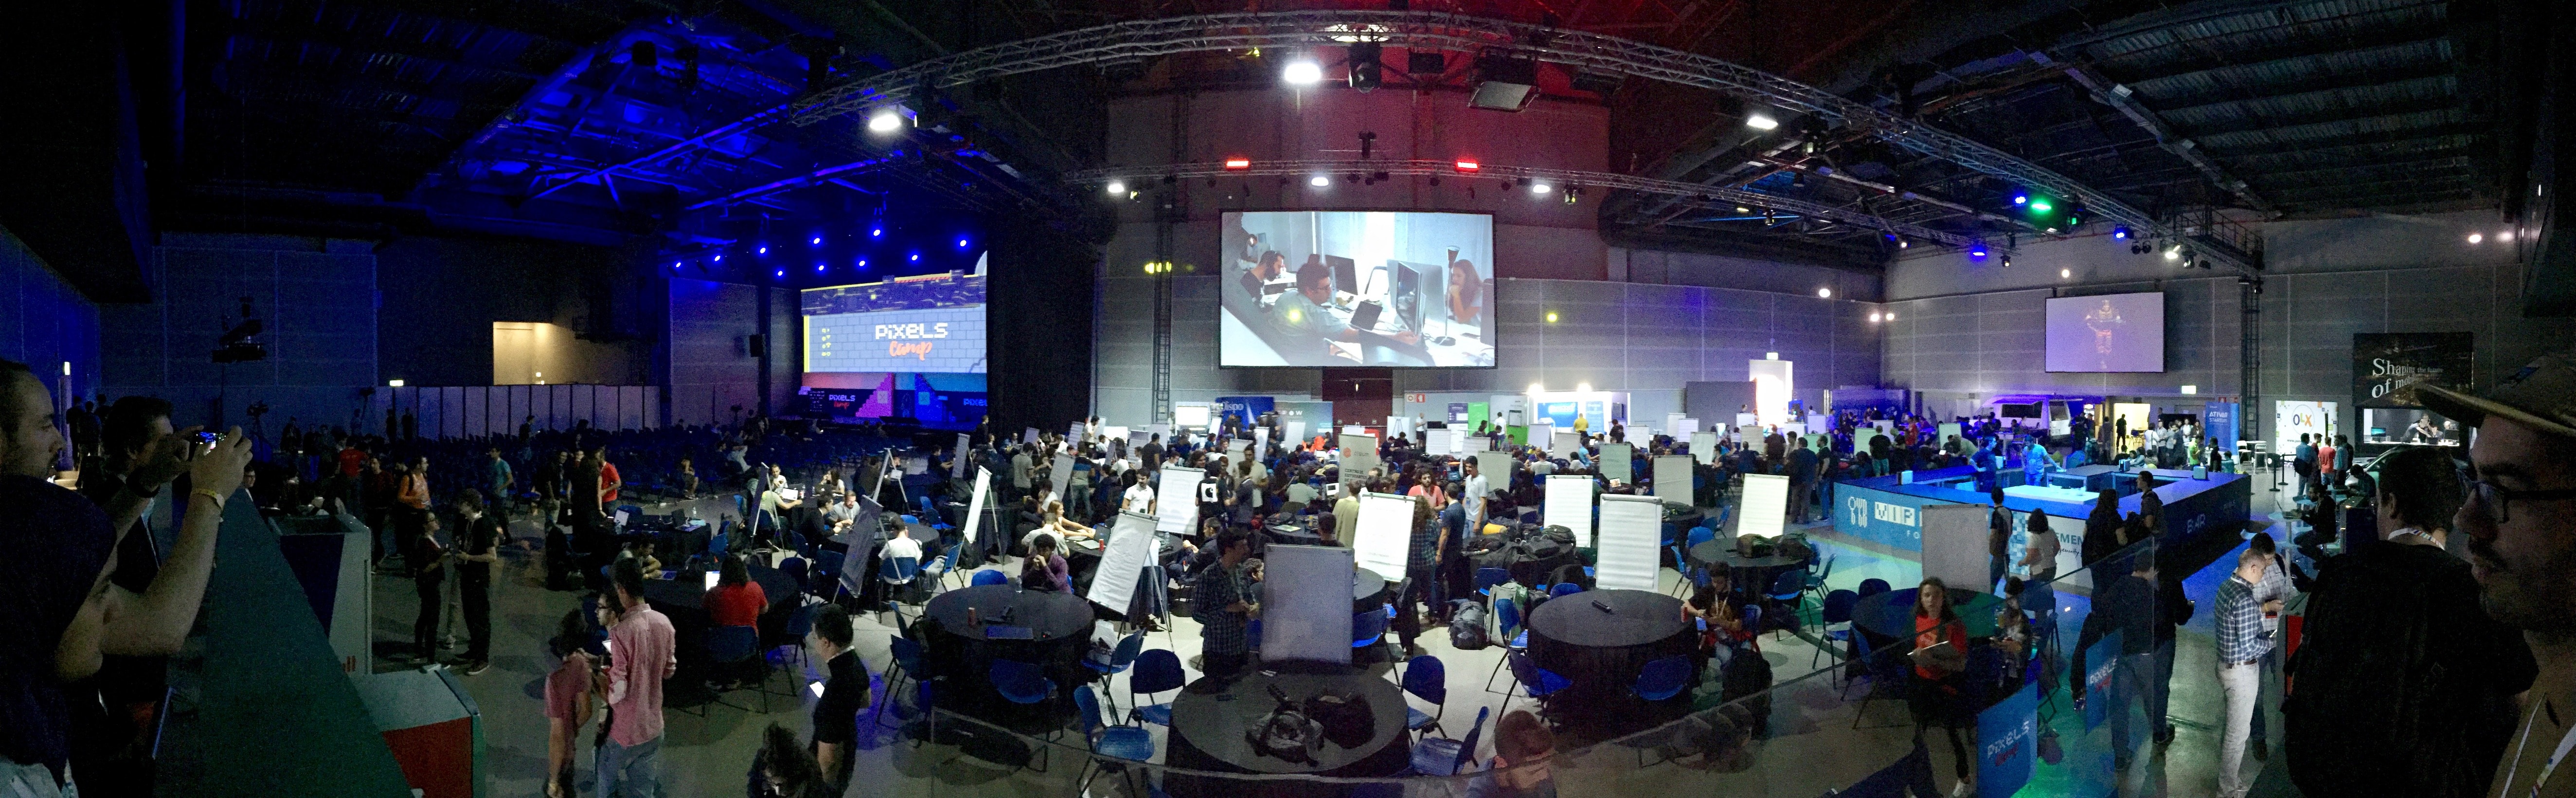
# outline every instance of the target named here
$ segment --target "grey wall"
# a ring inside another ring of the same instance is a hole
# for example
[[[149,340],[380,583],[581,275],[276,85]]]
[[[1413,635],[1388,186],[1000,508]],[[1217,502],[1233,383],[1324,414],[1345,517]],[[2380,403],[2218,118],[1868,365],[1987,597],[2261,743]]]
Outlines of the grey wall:
[[[628,321],[642,309],[616,249],[545,241],[426,238],[397,239],[378,248],[379,279],[386,298],[378,321],[383,378],[404,379],[410,386],[476,386],[493,384],[492,322],[547,322],[576,333],[564,352],[583,364],[575,373],[549,376],[550,381],[626,385],[651,384],[655,326],[640,328]]]
[[[1880,275],[1810,265],[1781,263],[1749,258],[1707,254],[1610,247],[1608,251],[1609,278],[1614,281],[1740,289],[1779,293],[1813,295],[1821,289],[1830,289],[1835,298],[1877,302],[1883,294]]]
[[[92,397],[101,384],[100,308],[66,283],[44,261],[5,228],[0,228],[0,358],[26,362],[59,401],[63,395],[63,363],[71,363],[70,389],[74,395]]]
[[[150,303],[104,305],[99,315],[107,392],[114,395],[151,394],[173,401],[175,424],[250,424],[243,408],[259,401],[272,407],[263,425],[273,435],[291,416],[305,424],[365,422],[359,391],[378,382],[376,260],[369,242],[277,236],[166,234],[151,253],[148,282],[158,287]],[[270,357],[262,361],[224,365],[212,363],[209,355],[246,295],[265,325]]]
[[[1967,406],[2004,392],[2129,395],[2176,398],[2182,384],[2198,385],[2200,397],[2240,394],[2241,303],[2234,277],[2214,271],[2184,270],[2156,255],[2132,255],[2125,242],[2099,236],[2022,246],[2011,268],[1950,253],[1901,261],[1889,269],[1887,310],[1898,314],[1887,335],[1887,385],[1924,391],[1928,400]],[[2341,429],[2353,429],[2350,344],[2353,333],[2469,331],[2477,335],[2479,385],[2485,385],[2542,353],[2576,347],[2576,320],[2521,318],[2523,267],[2514,249],[2491,238],[2504,227],[2489,214],[2467,213],[2420,217],[2383,216],[2263,224],[2268,266],[2259,302],[2262,365],[2258,389],[2263,400],[2319,400],[2339,402]],[[2167,372],[2160,374],[2050,374],[2040,370],[2044,349],[2044,299],[2049,296],[2160,290],[2167,293]],[[2269,406],[2255,416],[2268,438]],[[2466,243],[2471,231],[2490,237],[2482,245]]]
[[[672,423],[701,424],[732,421],[731,408],[738,405],[753,413],[760,407],[758,359],[742,354],[739,338],[763,331],[759,321],[759,289],[748,285],[673,278],[668,281],[669,313],[667,343],[670,411]],[[783,404],[792,401],[799,372],[801,347],[795,291],[787,289],[768,289],[773,297],[770,351],[773,358],[771,391],[773,402]]]

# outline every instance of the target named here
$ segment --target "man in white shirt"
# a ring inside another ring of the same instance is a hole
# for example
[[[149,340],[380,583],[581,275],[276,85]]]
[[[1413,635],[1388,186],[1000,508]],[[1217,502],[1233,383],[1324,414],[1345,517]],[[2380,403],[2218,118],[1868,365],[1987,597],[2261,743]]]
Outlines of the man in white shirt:
[[[910,537],[910,527],[904,526],[899,528],[895,535],[884,543],[880,556],[885,559],[911,558],[917,562],[923,553],[921,545]]]
[[[1481,473],[1476,458],[1461,459],[1463,479],[1461,500],[1465,503],[1466,530],[1481,530],[1484,522],[1487,500],[1490,493],[1489,483]]]
[[[1121,507],[1122,511],[1149,514],[1155,513],[1155,493],[1142,472],[1138,472],[1137,476],[1124,493]]]

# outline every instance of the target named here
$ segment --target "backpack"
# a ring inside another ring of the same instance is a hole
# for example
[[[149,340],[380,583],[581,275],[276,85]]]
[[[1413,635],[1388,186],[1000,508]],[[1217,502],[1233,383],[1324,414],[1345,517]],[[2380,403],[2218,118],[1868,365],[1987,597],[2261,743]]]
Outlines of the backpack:
[[[1451,602],[1453,607],[1449,629],[1449,633],[1453,647],[1460,650],[1482,650],[1492,645],[1486,627],[1486,610],[1472,599],[1458,599]]]
[[[2469,796],[2482,794],[2514,720],[2507,707],[2501,732],[2489,729],[2505,694],[2522,689],[2519,685],[2483,684],[2483,674],[2458,672],[2443,657],[2462,655],[2461,629],[2478,613],[2475,585],[2465,563],[2430,547],[2386,545],[2371,551],[2331,559],[2305,609],[2301,641],[2288,665],[2293,687],[2284,701],[2286,763],[2293,782],[2307,795],[2386,795]]]
[[[1750,715],[1750,731],[1756,738],[1767,735],[1772,698],[1767,692],[1773,685],[1774,674],[1768,660],[1756,651],[1740,650],[1725,665],[1721,686],[1721,702],[1732,702],[1746,698],[1741,704]]]

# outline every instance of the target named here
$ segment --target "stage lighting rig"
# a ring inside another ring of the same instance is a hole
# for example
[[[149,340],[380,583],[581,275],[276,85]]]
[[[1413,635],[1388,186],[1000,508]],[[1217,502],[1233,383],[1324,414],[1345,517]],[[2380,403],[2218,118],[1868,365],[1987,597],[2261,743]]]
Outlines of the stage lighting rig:
[[[1524,109],[1537,95],[1536,82],[1537,62],[1532,59],[1497,53],[1489,53],[1478,57],[1477,64],[1480,80],[1470,100],[1471,108],[1516,112]]]
[[[1354,42],[1348,47],[1348,86],[1354,90],[1363,93],[1371,92],[1382,84],[1382,67],[1383,46],[1380,42]]]

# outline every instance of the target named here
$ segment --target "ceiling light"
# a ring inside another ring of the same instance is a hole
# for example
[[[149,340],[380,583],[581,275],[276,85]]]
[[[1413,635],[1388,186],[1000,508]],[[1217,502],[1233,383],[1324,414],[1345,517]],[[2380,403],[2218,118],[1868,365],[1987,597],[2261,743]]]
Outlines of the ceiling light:
[[[1461,159],[1454,162],[1454,168],[1460,172],[1475,172],[1481,169],[1481,165],[1478,161]]]
[[[815,271],[818,273],[823,273],[826,269],[826,265],[818,262],[815,266]]]
[[[2114,228],[2113,235],[2114,240],[2125,240],[2129,238],[2131,232],[2124,226]]]
[[[1319,175],[1312,176],[1308,182],[1310,186],[1321,188],[1329,186],[1331,181],[1327,175]]]
[[[1830,288],[1819,288],[1817,293],[1820,298],[1829,298],[1832,296],[1832,292]]]
[[[2035,213],[2047,213],[2053,210],[2053,205],[2044,198],[2030,200],[2029,209]]]
[[[1283,81],[1291,85],[1304,86],[1319,83],[1323,78],[1321,66],[1312,60],[1299,60],[1287,64],[1282,74]]]
[[[1540,394],[1545,392],[1543,383],[1534,382],[1529,385],[1528,393],[1533,394]]]
[[[2012,264],[2012,255],[2006,254],[1999,259],[2000,268],[2010,268]]]
[[[1885,320],[1889,321],[1893,321],[1897,318],[1895,313],[1890,312],[1885,315]]]
[[[1868,316],[1869,321],[1876,324],[1882,320],[1882,313],[1874,312]]]
[[[815,236],[808,242],[813,245],[820,245],[822,240],[821,236]]]
[[[712,261],[719,263],[723,260],[723,255],[719,253],[713,256]]]
[[[1549,323],[1556,323],[1559,319],[1559,314],[1555,311],[1548,311],[1545,315],[1545,321]]]
[[[1780,355],[1776,352],[1765,352],[1765,360],[1778,360]]]
[[[2061,278],[2066,279],[2071,278],[2071,269],[2065,268],[2061,268]]]
[[[783,278],[784,273],[783,270],[778,270],[774,273],[774,277]]]
[[[1588,393],[1592,392],[1592,386],[1587,382],[1579,382],[1576,388],[1577,392],[1582,393]]]
[[[2167,260],[2175,260],[2180,258],[2181,248],[2178,244],[2169,248],[2164,252],[2163,257]]]
[[[2022,194],[2018,194],[2013,197],[2014,204],[2019,205],[2026,205],[2029,201],[2029,196]]]
[[[1113,180],[1106,185],[1106,193],[1113,195],[1122,195],[1127,192],[1127,188],[1123,181],[1119,181]]]
[[[2498,233],[2496,237],[2499,242],[2511,242],[2514,238],[2514,231],[2507,230]]]
[[[768,249],[765,245],[758,248],[758,254],[766,254]]]
[[[916,262],[919,260],[920,255],[917,252],[910,255],[910,260]]]
[[[1535,194],[1546,194],[1552,191],[1552,187],[1548,184],[1541,182],[1533,182],[1530,188],[1531,192]]]
[[[1988,254],[1988,250],[1983,244],[1976,244],[1971,247],[1969,254],[1971,258],[1985,258]]]
[[[401,379],[392,379],[388,381],[388,387],[404,387],[405,381]]]
[[[874,228],[871,233],[872,237],[881,237],[883,233],[883,228]]]
[[[1746,126],[1753,129],[1766,131],[1778,128],[1780,124],[1775,118],[1763,113],[1756,112],[1747,116],[1745,122]]]
[[[899,129],[903,123],[903,118],[900,113],[893,109],[889,108],[879,110],[870,117],[867,126],[871,132],[880,133],[890,133]]]
[[[1752,212],[1750,208],[1745,206],[1738,206],[1734,209],[1739,213],[1750,213]]]
[[[1226,159],[1223,163],[1224,168],[1228,170],[1247,170],[1251,163],[1249,159],[1240,157],[1234,157]]]
[[[2479,233],[2472,233],[2467,236],[2467,242],[2471,244],[2477,244],[2482,243],[2484,236]]]
[[[956,245],[960,248],[966,248],[969,244],[969,240],[965,238],[961,238],[957,240]]]

